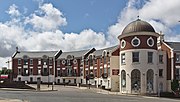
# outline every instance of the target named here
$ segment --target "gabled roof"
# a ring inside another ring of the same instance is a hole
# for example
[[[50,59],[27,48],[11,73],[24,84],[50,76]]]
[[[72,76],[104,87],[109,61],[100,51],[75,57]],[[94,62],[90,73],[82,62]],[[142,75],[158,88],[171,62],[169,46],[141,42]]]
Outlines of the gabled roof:
[[[85,53],[89,51],[90,50],[82,50],[80,51],[74,51],[66,52],[62,52],[62,53],[59,57],[58,59],[63,59],[67,58],[68,55],[72,55],[76,58],[78,58],[83,57]]]
[[[117,46],[118,45],[114,46],[102,49],[97,50],[94,52],[95,56],[101,56],[104,50],[110,51],[111,49],[111,51],[117,47]]]
[[[18,53],[13,57],[16,58],[23,58],[24,54],[25,55],[31,58],[39,58],[44,56],[42,55],[45,55],[49,57],[54,57],[54,55],[59,51],[18,51]]]
[[[175,51],[180,51],[180,42],[164,42],[169,46]]]

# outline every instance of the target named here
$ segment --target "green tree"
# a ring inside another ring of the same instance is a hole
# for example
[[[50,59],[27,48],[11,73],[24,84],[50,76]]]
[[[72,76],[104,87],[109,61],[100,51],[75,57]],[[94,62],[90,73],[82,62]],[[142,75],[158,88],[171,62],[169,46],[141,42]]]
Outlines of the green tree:
[[[171,88],[174,92],[175,91],[178,89],[179,85],[178,80],[173,80],[171,83]]]

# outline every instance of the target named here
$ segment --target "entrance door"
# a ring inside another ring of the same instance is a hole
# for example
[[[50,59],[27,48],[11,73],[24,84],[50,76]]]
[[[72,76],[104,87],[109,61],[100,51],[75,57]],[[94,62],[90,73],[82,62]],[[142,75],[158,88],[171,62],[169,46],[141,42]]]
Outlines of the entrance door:
[[[131,87],[132,93],[137,94],[139,94],[141,89],[141,79],[140,81],[141,76],[140,71],[138,69],[134,69],[131,73]]]

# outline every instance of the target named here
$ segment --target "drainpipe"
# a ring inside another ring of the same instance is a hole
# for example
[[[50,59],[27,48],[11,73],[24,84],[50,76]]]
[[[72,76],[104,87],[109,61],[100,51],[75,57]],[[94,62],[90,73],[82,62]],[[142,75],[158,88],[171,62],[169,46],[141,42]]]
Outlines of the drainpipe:
[[[174,53],[172,49],[171,51],[171,81],[175,80],[174,79]]]
[[[54,67],[53,65],[54,72],[53,75],[54,73],[54,80],[52,84],[52,91],[54,86],[54,85],[56,81],[55,78],[56,80],[55,76],[56,78],[55,73],[55,67],[56,69],[55,65],[56,67],[55,63],[55,59],[56,60],[54,55],[53,60]]]

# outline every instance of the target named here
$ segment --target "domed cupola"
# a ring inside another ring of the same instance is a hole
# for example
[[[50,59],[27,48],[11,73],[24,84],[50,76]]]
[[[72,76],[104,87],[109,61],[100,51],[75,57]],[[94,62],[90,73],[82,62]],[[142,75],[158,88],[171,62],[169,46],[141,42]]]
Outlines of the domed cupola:
[[[139,19],[137,19],[137,20],[130,23],[125,27],[122,33],[123,34],[125,34],[137,32],[143,32],[141,31],[146,32],[155,32],[154,28],[148,23]]]
[[[120,41],[121,50],[138,49],[155,49],[156,51],[157,47],[157,44],[156,46],[157,41],[157,37],[159,36],[155,31],[153,27],[147,22],[139,19],[136,20],[130,23],[126,26],[122,32],[122,34],[118,37]]]

